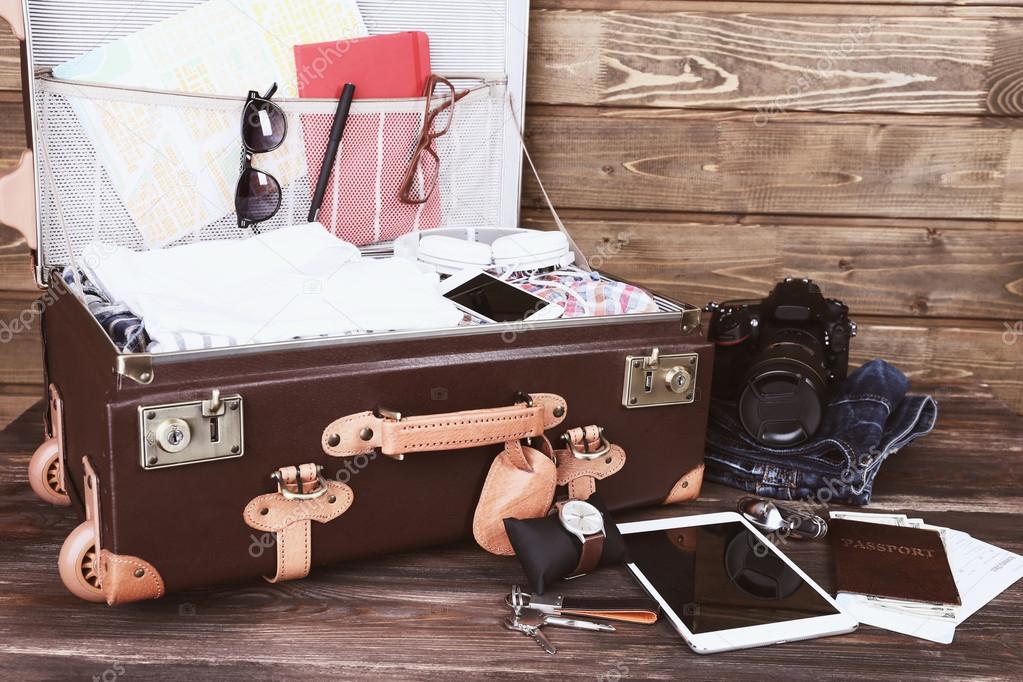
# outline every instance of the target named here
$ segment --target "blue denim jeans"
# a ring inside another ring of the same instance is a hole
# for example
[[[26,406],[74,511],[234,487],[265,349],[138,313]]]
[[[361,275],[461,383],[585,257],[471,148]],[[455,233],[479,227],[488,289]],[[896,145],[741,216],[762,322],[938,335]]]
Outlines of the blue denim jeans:
[[[931,432],[937,417],[937,403],[931,396],[905,395],[910,382],[902,372],[882,360],[873,360],[856,371],[844,381],[828,404],[818,433],[808,442],[792,448],[776,449],[763,446],[750,437],[739,421],[735,404],[717,401],[712,403],[705,458],[707,479],[761,496],[787,500],[811,500],[823,503],[831,501],[865,506],[870,500],[874,479],[887,458],[912,441]]]

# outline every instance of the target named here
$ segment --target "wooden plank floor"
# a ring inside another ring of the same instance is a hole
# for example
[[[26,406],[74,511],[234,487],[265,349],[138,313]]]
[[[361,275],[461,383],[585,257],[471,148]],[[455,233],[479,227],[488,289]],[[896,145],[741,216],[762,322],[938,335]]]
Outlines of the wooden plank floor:
[[[277,586],[254,581],[232,587],[170,595],[161,601],[113,609],[79,602],[63,589],[56,574],[56,558],[61,542],[77,522],[74,513],[38,502],[27,486],[25,468],[40,435],[41,405],[35,406],[0,434],[0,647],[0,679],[192,679],[366,679],[563,678],[608,680],[671,679],[1022,679],[1023,584],[1017,584],[961,626],[952,645],[941,646],[865,626],[853,635],[707,657],[693,655],[663,622],[651,627],[624,626],[614,635],[548,629],[560,652],[551,658],[525,638],[502,629],[502,596],[521,576],[514,560],[491,557],[467,543],[423,553],[400,555],[315,571],[307,581]],[[899,453],[886,464],[875,486],[874,510],[904,511],[958,529],[1016,552],[1023,552],[1023,486],[1023,423],[982,385],[918,385],[917,389],[933,392],[942,402],[936,433]],[[611,569],[562,587],[565,594],[641,596],[624,569]],[[688,507],[629,513],[618,520],[730,509],[740,493],[709,484],[700,502]],[[826,544],[788,544],[788,553],[829,590],[832,583]]]

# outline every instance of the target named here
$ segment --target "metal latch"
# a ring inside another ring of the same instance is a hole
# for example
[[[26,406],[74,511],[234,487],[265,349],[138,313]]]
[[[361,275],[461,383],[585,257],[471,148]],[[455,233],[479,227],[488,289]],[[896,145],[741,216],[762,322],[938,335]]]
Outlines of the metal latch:
[[[563,435],[562,440],[566,445],[569,451],[575,459],[586,461],[593,461],[605,456],[610,452],[612,445],[605,436],[603,428],[599,428],[599,444],[592,452],[586,449],[580,450],[576,447],[568,432]]]
[[[293,492],[287,488],[283,479],[280,471],[275,472],[271,477],[278,487],[278,491],[285,499],[296,501],[307,501],[317,499],[326,494],[329,490],[329,486],[323,474],[323,466],[317,466],[317,474],[316,487],[306,492],[302,491],[302,483],[300,477],[298,480],[298,485],[300,492]]]
[[[628,357],[626,363],[623,396],[623,405],[627,408],[638,408],[691,403],[695,402],[699,355],[695,353],[662,355],[655,347],[649,355]]]
[[[243,402],[240,396],[221,397],[219,390],[214,390],[210,399],[169,405],[139,407],[141,466],[146,470],[180,466],[195,463],[240,457],[244,454],[243,423]]]

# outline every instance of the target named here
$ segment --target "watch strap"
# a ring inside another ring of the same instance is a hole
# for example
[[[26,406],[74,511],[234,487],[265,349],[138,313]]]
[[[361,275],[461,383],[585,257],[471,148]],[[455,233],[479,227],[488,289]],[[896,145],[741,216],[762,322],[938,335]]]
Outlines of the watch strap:
[[[604,531],[600,533],[588,536],[583,540],[581,550],[579,563],[570,577],[577,577],[590,573],[598,567],[603,552],[603,548],[605,537]]]

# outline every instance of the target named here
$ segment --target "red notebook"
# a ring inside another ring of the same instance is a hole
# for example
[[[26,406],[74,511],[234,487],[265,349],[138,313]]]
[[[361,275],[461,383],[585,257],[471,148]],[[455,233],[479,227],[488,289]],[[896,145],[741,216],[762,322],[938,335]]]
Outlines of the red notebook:
[[[437,187],[424,205],[411,205],[400,202],[401,186],[414,148],[422,130],[422,110],[417,106],[414,111],[396,111],[385,113],[353,110],[334,167],[319,216],[320,222],[336,236],[357,245],[391,241],[410,232],[438,227],[442,219],[441,187]],[[346,41],[296,46],[295,53],[300,96],[305,99],[338,99],[345,83],[356,84],[356,100],[377,99],[421,98],[432,74],[429,37],[423,32],[407,32]],[[331,114],[301,114],[310,183],[319,177],[333,120]],[[419,182],[430,182],[425,176]]]
[[[295,46],[295,54],[300,98],[338,99],[344,84],[351,82],[356,86],[356,99],[420,98],[431,75],[430,41],[427,34],[422,32],[405,32],[350,40]]]

